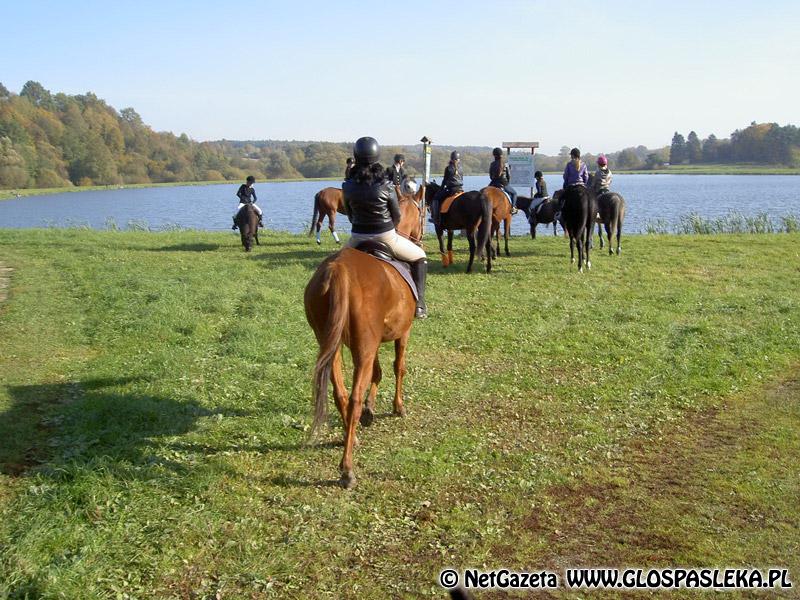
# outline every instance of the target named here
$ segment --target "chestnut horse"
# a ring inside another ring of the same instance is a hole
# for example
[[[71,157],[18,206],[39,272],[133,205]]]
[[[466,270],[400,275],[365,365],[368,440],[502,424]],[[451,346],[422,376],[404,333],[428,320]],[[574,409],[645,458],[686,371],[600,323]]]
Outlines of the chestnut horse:
[[[416,308],[416,298],[402,276],[390,265],[358,250],[346,248],[329,257],[318,267],[305,289],[304,300],[306,316],[320,346],[313,376],[314,417],[311,435],[327,420],[328,380],[332,381],[334,400],[344,425],[344,453],[340,465],[340,484],[346,488],[354,487],[353,456],[357,423],[367,426],[373,422],[378,385],[383,377],[377,352],[381,343],[395,341],[394,371],[396,382],[393,409],[395,415],[404,416],[402,383],[405,372],[405,353]],[[401,196],[402,219],[397,229],[406,233],[412,240],[421,238],[422,220],[417,203],[423,193],[421,187],[416,197]],[[348,398],[343,375],[341,349],[342,343],[350,349],[354,368],[351,394]],[[369,385],[369,394],[362,412],[362,402]]]
[[[492,208],[491,201],[478,191],[470,191],[462,194],[453,201],[447,213],[440,214],[439,222],[435,227],[443,266],[447,267],[453,263],[452,243],[454,230],[465,230],[469,245],[470,255],[466,273],[471,272],[476,252],[479,260],[483,260],[486,251],[486,273],[491,272],[491,241],[490,234],[491,228]],[[441,187],[433,181],[426,186],[426,199],[430,202]],[[444,248],[443,233],[446,229],[448,233],[447,254]]]
[[[240,231],[242,244],[246,252],[250,252],[252,247],[252,242],[254,238],[257,245],[261,245],[258,239],[258,230],[259,216],[252,204],[246,204],[237,213],[235,221]]]
[[[337,212],[345,215],[343,207],[343,198],[341,188],[327,187],[318,192],[315,196],[312,217],[311,228],[308,235],[313,234],[316,227],[316,240],[317,244],[321,244],[320,232],[323,220],[327,215],[329,223],[329,228],[337,244],[341,242],[335,228],[335,221]]]
[[[509,247],[508,243],[510,234],[512,215],[510,202],[504,191],[497,187],[489,186],[481,189],[481,194],[485,196],[491,202],[492,208],[492,224],[490,236],[490,240],[494,237],[497,243],[496,251],[492,247],[493,257],[499,256],[500,252],[500,242],[499,235],[500,223],[502,222],[504,226],[504,232],[505,252],[506,256],[510,256]]]

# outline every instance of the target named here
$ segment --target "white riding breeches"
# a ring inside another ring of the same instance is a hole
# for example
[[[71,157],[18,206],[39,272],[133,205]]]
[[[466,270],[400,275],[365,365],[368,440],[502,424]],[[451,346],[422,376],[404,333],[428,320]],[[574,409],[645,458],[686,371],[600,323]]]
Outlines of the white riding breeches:
[[[263,215],[262,210],[257,204],[253,203],[252,203],[252,205],[254,209],[260,217]],[[238,213],[246,204],[244,203],[239,203],[233,215],[235,218]]]
[[[355,247],[361,242],[368,240],[372,240],[381,242],[385,244],[390,248],[397,259],[408,262],[416,262],[426,258],[426,253],[418,246],[406,238],[399,235],[395,229],[379,234],[365,234],[353,233],[345,247]]]

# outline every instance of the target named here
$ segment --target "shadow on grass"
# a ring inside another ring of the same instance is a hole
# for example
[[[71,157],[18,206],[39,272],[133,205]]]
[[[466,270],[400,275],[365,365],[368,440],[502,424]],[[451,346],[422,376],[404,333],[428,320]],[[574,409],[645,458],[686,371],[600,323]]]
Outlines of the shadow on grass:
[[[138,466],[155,464],[176,471],[183,471],[183,466],[153,455],[154,439],[185,434],[195,429],[199,418],[217,415],[242,416],[242,411],[226,411],[210,410],[194,402],[132,392],[125,389],[128,384],[143,380],[137,377],[92,379],[51,384],[7,386],[12,405],[0,415],[0,440],[4,440],[0,453],[0,472],[13,476],[23,475],[34,466],[40,472],[55,473],[68,464],[70,469],[93,469],[96,465],[117,466],[129,476],[137,477]],[[145,468],[140,476],[147,477]]]
[[[220,248],[220,244],[202,243],[195,243],[193,244],[180,244],[149,249],[154,252],[204,252],[215,251]]]

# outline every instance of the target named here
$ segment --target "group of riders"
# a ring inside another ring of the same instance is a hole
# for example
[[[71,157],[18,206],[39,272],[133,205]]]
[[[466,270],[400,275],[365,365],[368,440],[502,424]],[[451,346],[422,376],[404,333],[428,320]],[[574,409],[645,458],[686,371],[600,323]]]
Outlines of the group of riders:
[[[384,169],[379,161],[380,147],[373,137],[361,137],[354,143],[353,158],[348,158],[342,188],[344,209],[351,223],[351,237],[345,247],[355,247],[367,240],[381,243],[388,247],[396,258],[409,264],[412,278],[418,290],[416,318],[426,318],[425,288],[427,271],[427,256],[422,248],[396,232],[401,216],[399,200],[394,190],[406,182],[405,159],[402,154],[396,154],[392,165]],[[439,226],[442,201],[463,191],[463,175],[459,152],[454,150],[444,171],[442,183],[431,203],[431,222]],[[510,185],[510,169],[503,159],[502,148],[493,148],[494,161],[490,165],[490,186],[505,190],[514,213],[518,212],[516,205],[517,192]],[[589,185],[589,173],[578,148],[573,148],[563,174],[563,189]],[[262,210],[256,205],[255,178],[250,175],[237,192],[240,202],[234,215],[233,229],[237,229],[236,216],[240,209],[249,204],[257,211],[261,227]],[[609,192],[612,176],[606,156],[600,155],[597,160],[598,167],[592,183],[593,189],[598,195]],[[531,210],[538,210],[550,197],[541,171],[535,171],[536,191],[534,198],[540,202]]]

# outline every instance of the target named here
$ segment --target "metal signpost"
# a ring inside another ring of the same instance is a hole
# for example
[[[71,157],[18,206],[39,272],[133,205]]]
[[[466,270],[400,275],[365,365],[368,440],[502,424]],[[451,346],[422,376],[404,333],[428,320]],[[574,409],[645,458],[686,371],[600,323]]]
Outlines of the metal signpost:
[[[423,181],[422,186],[423,190],[421,202],[420,215],[420,223],[421,227],[420,232],[420,243],[425,232],[426,204],[426,188],[430,175],[432,150],[431,146],[432,142],[427,136],[423,136],[420,141],[423,143],[423,160],[424,164]]]
[[[513,185],[524,185],[530,187],[530,197],[534,196],[535,179],[534,175],[535,171],[534,159],[535,149],[539,147],[539,142],[503,142],[502,147],[506,149],[507,153],[507,162],[511,171],[511,179],[510,183]],[[519,153],[512,155],[511,148],[518,149],[530,149],[530,155]]]

